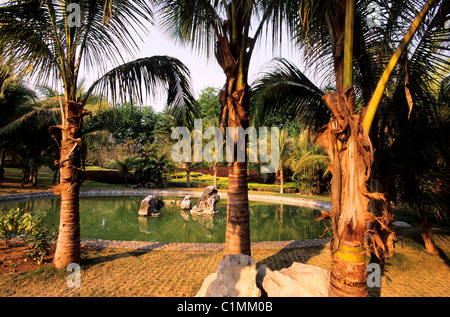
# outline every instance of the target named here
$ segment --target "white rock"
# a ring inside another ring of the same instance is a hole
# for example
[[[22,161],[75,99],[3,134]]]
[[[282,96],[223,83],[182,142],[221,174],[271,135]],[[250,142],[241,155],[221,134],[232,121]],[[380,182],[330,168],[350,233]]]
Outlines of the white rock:
[[[191,209],[191,196],[189,195],[187,195],[181,203],[180,206],[180,208],[185,209]]]
[[[200,289],[196,295],[196,297],[261,297],[261,291],[256,284],[256,277],[257,273],[255,261],[249,256],[239,254],[237,255],[228,255],[218,264],[216,272],[206,277]]]
[[[257,280],[258,286],[264,290],[268,297],[328,297],[329,277],[329,272],[319,267],[300,263],[294,262],[291,267],[283,269],[279,271],[272,271],[264,265],[259,267]]]

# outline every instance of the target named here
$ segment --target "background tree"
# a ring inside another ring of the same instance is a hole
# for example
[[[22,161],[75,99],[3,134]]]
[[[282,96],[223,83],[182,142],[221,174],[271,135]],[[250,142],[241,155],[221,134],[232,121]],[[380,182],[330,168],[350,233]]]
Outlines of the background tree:
[[[25,86],[18,74],[14,73],[12,66],[4,63],[0,59],[0,132],[6,126],[27,112],[31,107],[37,95],[29,88]],[[0,181],[3,177],[4,171],[4,164],[9,152],[13,149],[15,145],[14,138],[6,137],[6,133],[0,133]]]

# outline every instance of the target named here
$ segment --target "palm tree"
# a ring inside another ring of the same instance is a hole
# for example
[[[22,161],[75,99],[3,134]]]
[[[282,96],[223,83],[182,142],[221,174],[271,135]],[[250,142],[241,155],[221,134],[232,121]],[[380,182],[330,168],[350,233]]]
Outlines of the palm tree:
[[[97,67],[104,70],[110,60],[115,63],[123,59],[122,52],[132,53],[138,47],[132,36],[146,30],[145,23],[152,22],[152,12],[146,1],[106,0],[91,1],[81,0],[76,2],[80,9],[80,24],[68,23],[69,1],[41,0],[24,1],[12,0],[0,7],[0,47],[5,58],[9,58],[19,69],[29,72],[40,83],[51,81],[61,84],[64,90],[64,102],[61,106],[61,125],[51,127],[49,131],[57,141],[60,148],[60,184],[53,190],[61,195],[61,205],[59,235],[53,263],[58,268],[65,268],[69,263],[80,263],[79,191],[85,176],[80,166],[85,146],[81,138],[83,117],[92,113],[84,109],[87,98],[95,90],[107,91],[112,99],[125,99],[125,95],[141,102],[146,94],[155,93],[156,88],[168,89],[168,106],[177,106],[192,99],[189,87],[188,71],[182,63],[175,59],[164,56],[149,57],[126,63],[113,69],[95,81],[83,97],[77,93],[79,74],[83,69]]]
[[[249,113],[250,87],[247,81],[248,70],[255,44],[263,33],[264,25],[272,23],[274,34],[279,30],[277,24],[281,19],[280,11],[283,4],[277,1],[254,1],[242,0],[220,1],[216,0],[212,1],[163,0],[159,2],[162,25],[169,35],[183,42],[192,42],[193,46],[199,50],[206,51],[208,56],[213,52],[216,59],[226,76],[226,82],[220,94],[221,109],[219,126],[224,132],[226,127],[236,128],[241,127],[245,129],[249,126]],[[237,137],[234,142],[235,155],[233,162],[229,162],[227,213],[227,224],[225,250],[225,254],[251,254],[250,245],[247,175],[247,162],[237,162]],[[251,25],[254,33],[250,35]]]
[[[299,26],[297,34],[310,62],[321,62],[321,65],[332,65],[336,82],[336,93],[324,95],[323,99],[333,115],[329,124],[319,130],[316,141],[326,149],[331,163],[329,168],[333,175],[331,184],[333,209],[331,214],[334,236],[331,243],[332,259],[330,294],[340,296],[354,295],[359,297],[366,294],[366,286],[363,237],[366,231],[367,220],[376,221],[367,210],[370,199],[385,199],[381,194],[367,192],[366,183],[369,177],[373,158],[372,145],[368,135],[373,117],[390,76],[399,58],[434,1],[428,1],[416,18],[419,5],[423,5],[423,1],[418,4],[416,0],[406,3],[393,2],[385,7],[388,12],[395,11],[398,17],[406,16],[401,26],[408,25],[409,29],[394,28],[396,21],[389,20],[391,31],[389,40],[400,34],[406,34],[401,44],[394,54],[382,76],[367,67],[366,55],[362,54],[360,44],[355,42],[359,31],[368,30],[361,22],[365,22],[364,15],[365,1],[358,1],[355,14],[355,0],[339,0],[318,2],[308,1],[298,1],[300,14],[297,20],[292,19],[292,28]],[[353,85],[353,61],[362,79],[360,91],[356,91],[366,103],[361,105],[356,103]],[[380,83],[372,86],[368,85],[371,76],[381,77]],[[357,113],[358,108],[363,108],[368,103],[361,118]],[[354,58],[353,45],[359,53],[360,58]],[[376,38],[377,32],[370,31],[372,38]],[[371,52],[376,51],[377,47],[371,46]],[[373,241],[380,241],[376,234]],[[356,28],[353,23],[359,23]]]
[[[332,199],[333,207],[331,217],[334,235],[331,245],[332,257],[332,266],[330,276],[330,294],[336,296],[364,296],[366,292],[366,269],[364,257],[364,235],[366,231],[366,224],[368,220],[373,220],[373,215],[368,212],[368,205],[371,199],[385,199],[381,194],[367,192],[366,184],[369,178],[373,159],[373,151],[370,139],[368,135],[375,112],[390,76],[400,56],[410,41],[412,36],[433,2],[428,1],[415,19],[387,66],[367,106],[364,110],[362,116],[355,114],[355,93],[353,87],[353,57],[355,4],[354,0],[336,1],[336,15],[330,16],[332,35],[334,42],[333,59],[335,72],[337,92],[323,97],[333,114],[330,123],[319,131],[316,141],[326,149],[331,160],[330,169],[333,175],[331,183],[332,187]],[[379,241],[374,234],[374,241]]]
[[[28,111],[36,98],[36,93],[26,86],[17,73],[15,73],[12,67],[0,60],[0,130],[3,130],[6,126]],[[6,136],[0,133],[0,180],[2,179],[4,172],[4,163],[8,154],[14,147],[14,140],[6,137]]]
[[[288,163],[293,173],[293,179],[298,179],[302,184],[304,188],[309,193],[312,191],[313,183],[318,184],[315,186],[319,187],[320,180],[329,172],[328,170],[329,158],[324,152],[322,148],[312,142],[312,137],[309,129],[304,129],[298,136],[294,138],[294,146],[291,152]]]
[[[124,177],[124,186],[126,187],[128,183],[128,178],[129,174],[135,166],[136,164],[136,157],[125,157],[127,158],[120,159],[116,159],[115,162],[119,174]]]

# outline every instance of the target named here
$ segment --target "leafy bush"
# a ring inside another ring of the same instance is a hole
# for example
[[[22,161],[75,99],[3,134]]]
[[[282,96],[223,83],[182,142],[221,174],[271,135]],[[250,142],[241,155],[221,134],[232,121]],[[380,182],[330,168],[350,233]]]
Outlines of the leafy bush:
[[[16,209],[11,209],[8,211],[2,211],[0,217],[0,237],[5,239],[5,244],[8,245],[11,238],[15,235],[21,234],[25,233],[22,217],[23,218],[27,212],[18,208]]]
[[[2,211],[0,218],[0,236],[5,239],[7,245],[14,235],[24,234],[27,236],[26,240],[30,248],[29,252],[25,255],[35,261],[39,264],[43,263],[44,258],[50,253],[50,243],[57,237],[57,232],[56,228],[47,228],[44,220],[46,215],[46,212],[29,212],[18,208],[16,209],[11,209],[8,211]]]
[[[26,214],[23,218],[23,224],[26,229],[27,238],[27,242],[31,250],[26,254],[28,258],[30,258],[35,261],[39,264],[43,263],[44,259],[50,252],[51,247],[50,243],[57,237],[57,230],[55,227],[49,228],[46,225],[44,220],[46,215],[46,212],[35,212]]]

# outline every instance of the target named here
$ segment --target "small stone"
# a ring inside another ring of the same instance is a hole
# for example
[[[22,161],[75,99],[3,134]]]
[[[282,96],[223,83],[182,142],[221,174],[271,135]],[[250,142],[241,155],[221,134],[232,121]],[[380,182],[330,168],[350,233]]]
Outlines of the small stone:
[[[187,195],[181,203],[180,206],[183,209],[191,209],[191,196],[189,195]]]

